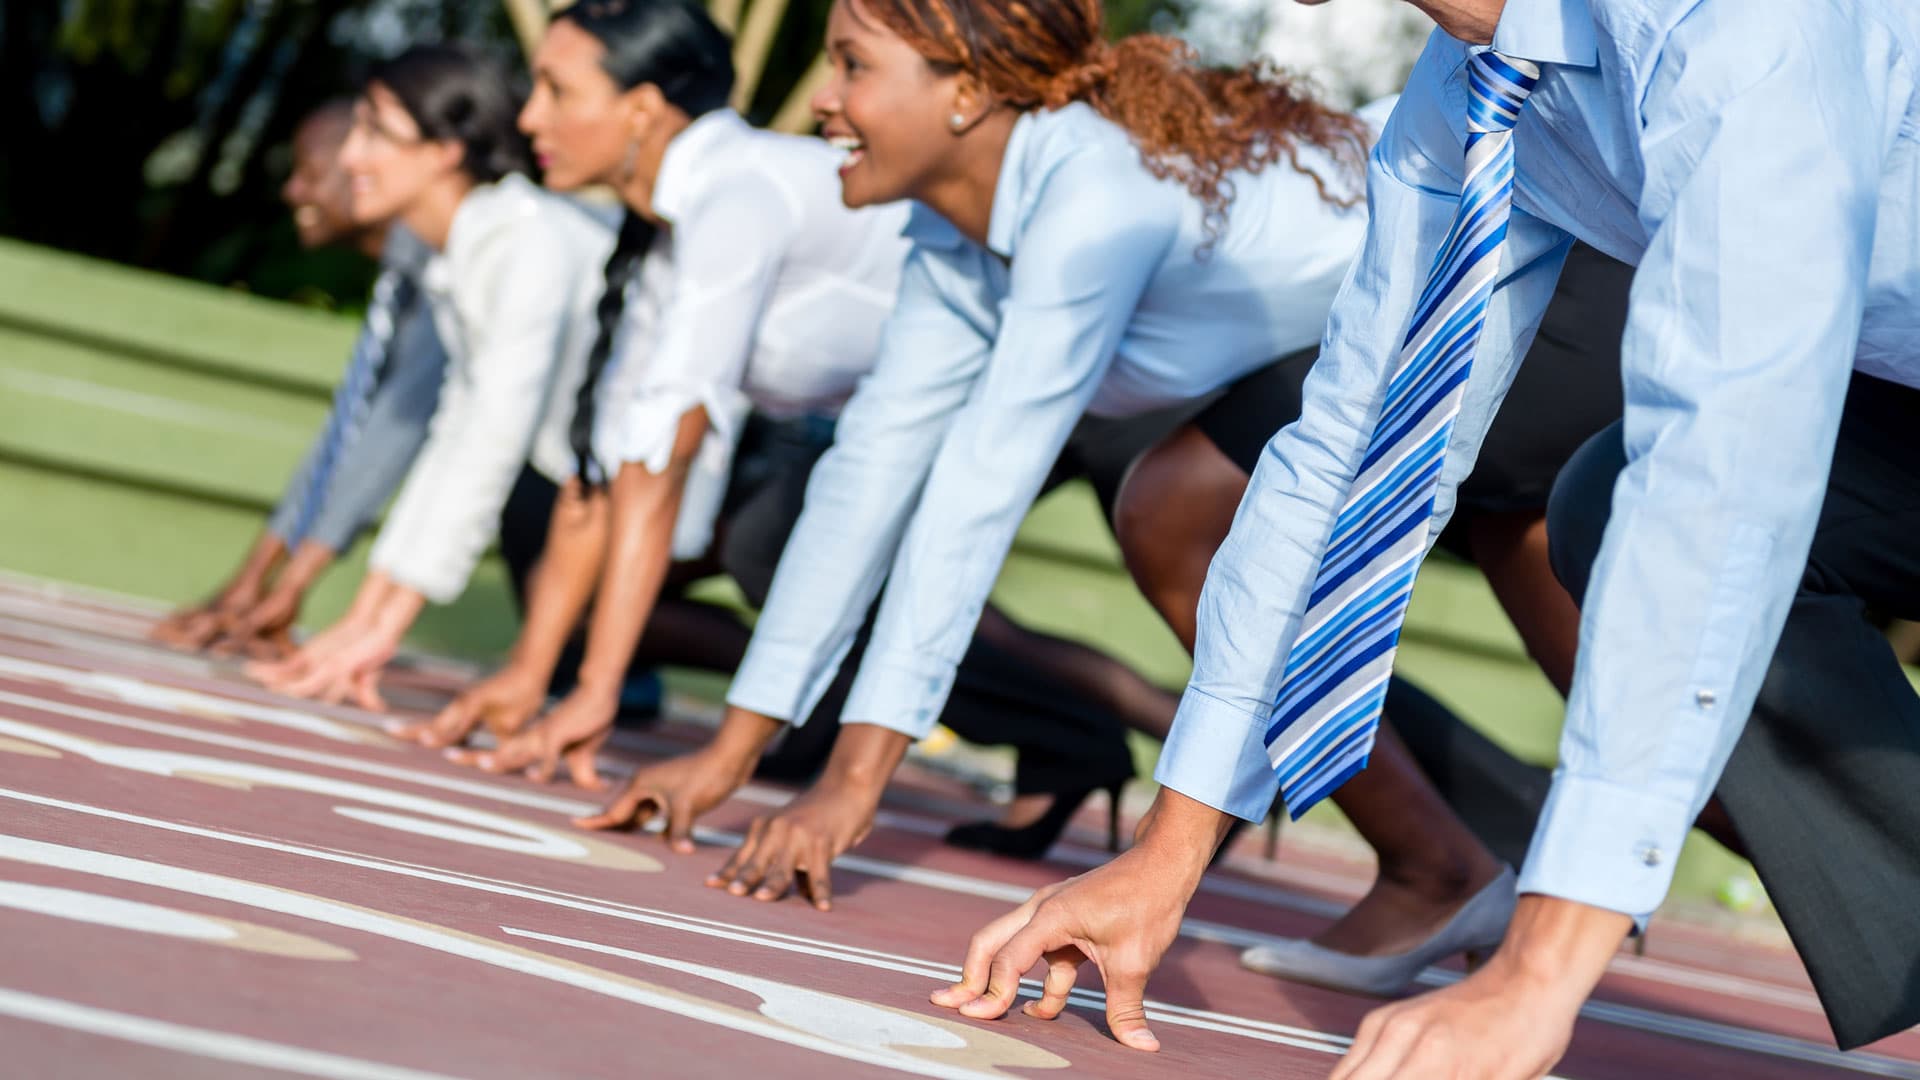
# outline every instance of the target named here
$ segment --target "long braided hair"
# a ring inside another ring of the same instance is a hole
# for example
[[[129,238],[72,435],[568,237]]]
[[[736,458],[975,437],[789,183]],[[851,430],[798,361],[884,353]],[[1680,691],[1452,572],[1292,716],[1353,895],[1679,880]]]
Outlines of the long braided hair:
[[[691,0],[583,0],[555,14],[555,21],[569,21],[598,40],[606,50],[600,66],[625,91],[647,82],[656,86],[667,101],[693,119],[726,106],[735,84],[730,41],[701,6]],[[604,270],[605,287],[596,309],[597,331],[577,397],[569,434],[580,483],[588,490],[603,487],[609,478],[592,450],[598,387],[610,359],[629,284],[636,279],[657,233],[656,225],[628,211]]]
[[[604,487],[610,478],[592,450],[596,419],[598,386],[613,354],[613,347],[624,310],[627,287],[636,279],[658,231],[655,224],[630,211],[624,215],[614,248],[603,269],[604,288],[595,310],[596,334],[587,359],[585,374],[577,392],[574,411],[569,430],[569,442],[576,459],[576,474],[581,485],[590,490]]]

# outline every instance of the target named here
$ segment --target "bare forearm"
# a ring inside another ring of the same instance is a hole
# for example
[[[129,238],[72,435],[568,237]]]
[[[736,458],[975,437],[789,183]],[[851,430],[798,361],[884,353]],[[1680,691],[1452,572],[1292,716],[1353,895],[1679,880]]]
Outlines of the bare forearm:
[[[401,588],[391,577],[381,571],[369,571],[363,579],[347,612],[340,621],[345,624],[371,626],[377,621],[390,597]]]
[[[637,466],[627,466],[616,476],[604,571],[589,628],[586,651],[579,674],[581,685],[612,692],[620,685],[653,610],[671,564],[671,543],[685,479],[684,469],[655,475]]]
[[[1523,894],[1518,901],[1504,941],[1489,966],[1504,968],[1574,1009],[1590,995],[1633,923],[1629,916],[1570,900],[1539,894]]]
[[[394,584],[389,587],[381,599],[378,609],[373,613],[369,624],[372,631],[397,645],[417,619],[426,602],[423,595],[415,590]]]
[[[735,765],[744,779],[769,743],[786,726],[782,721],[754,712],[730,706],[726,711],[720,727],[707,747],[708,751]]]
[[[604,692],[617,692],[657,601],[671,564],[673,538],[689,471],[708,428],[704,409],[695,409],[681,417],[668,467],[657,474],[635,463],[621,468],[613,480],[608,541],[600,590],[596,599],[579,680],[582,687]]]
[[[550,678],[567,642],[585,610],[602,569],[607,539],[607,498],[600,492],[584,493],[578,485],[569,485],[555,504],[544,551],[532,579],[526,621],[512,651],[512,664],[545,679]]]
[[[876,803],[911,745],[911,736],[873,724],[850,723],[843,726],[837,737],[821,779],[821,785],[866,793]]]
[[[256,597],[265,590],[268,581],[287,554],[287,549],[281,538],[270,532],[263,532],[256,541],[233,576],[220,592],[220,602]]]
[[[295,550],[275,580],[274,592],[290,592],[297,596],[303,596],[335,559],[336,553],[330,548],[315,541],[303,541]]]
[[[1162,787],[1137,829],[1136,846],[1156,853],[1155,863],[1182,877],[1190,892],[1195,888],[1234,819],[1228,814],[1170,788]]]

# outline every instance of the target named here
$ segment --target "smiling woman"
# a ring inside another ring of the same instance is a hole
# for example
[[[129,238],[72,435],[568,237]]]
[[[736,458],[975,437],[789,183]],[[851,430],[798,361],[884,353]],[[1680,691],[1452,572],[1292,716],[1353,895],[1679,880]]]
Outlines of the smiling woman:
[[[937,0],[840,0],[835,6],[829,45],[847,74],[846,89],[834,118],[851,131],[835,137],[855,150],[844,175],[851,206],[915,195],[953,139],[938,136],[938,121],[959,136],[992,111],[1055,110],[1080,101],[1128,133],[1152,175],[1177,181],[1206,207],[1209,232],[1223,228],[1230,194],[1224,185],[1235,170],[1256,171],[1281,159],[1312,178],[1323,196],[1349,205],[1359,200],[1355,181],[1365,153],[1365,129],[1351,116],[1328,108],[1260,65],[1224,70],[1202,67],[1190,47],[1170,37],[1141,34],[1106,43],[1099,2],[1073,2],[1008,5]],[[868,156],[866,133],[876,124],[903,153],[900,161],[859,171]],[[878,63],[888,52],[904,61],[909,50],[919,63]]]
[[[1091,0],[839,0],[829,16],[828,50],[835,72],[812,103],[841,156],[841,200],[855,208],[915,201],[905,232],[913,244],[875,368],[845,409],[833,448],[822,459],[733,689],[722,733],[706,751],[642,775],[596,824],[621,823],[645,806],[663,807],[677,829],[731,788],[783,723],[804,724],[830,686],[852,674],[844,730],[817,786],[761,823],[710,883],[770,900],[801,881],[816,906],[830,906],[829,863],[868,832],[881,790],[911,740],[927,733],[965,686],[967,663],[983,641],[1019,641],[985,605],[1015,530],[1038,491],[1084,474],[1111,512],[1133,462],[1205,411],[1224,388],[1315,342],[1365,223],[1353,205],[1369,124],[1318,105],[1291,83],[1259,67],[1212,72],[1175,41],[1149,36],[1104,44],[1101,6]],[[950,842],[1030,857],[1044,851],[1081,800],[1109,783],[1097,729],[1046,747],[1052,784],[1015,785],[1032,799],[1026,819],[956,828]],[[1247,477],[1225,458],[1204,483],[1205,515],[1156,514],[1162,530],[1229,517]],[[1033,723],[1005,718],[969,739],[1023,745],[1022,773],[1040,754]],[[884,581],[887,586],[864,654],[854,641]],[[1175,603],[1161,610],[1178,631],[1192,624]]]

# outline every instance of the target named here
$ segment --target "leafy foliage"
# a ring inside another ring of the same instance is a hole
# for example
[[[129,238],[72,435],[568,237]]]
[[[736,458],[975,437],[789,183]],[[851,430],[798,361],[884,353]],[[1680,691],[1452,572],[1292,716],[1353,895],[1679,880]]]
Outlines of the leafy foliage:
[[[277,193],[287,171],[291,132],[311,106],[354,88],[371,63],[417,41],[460,39],[519,61],[519,47],[503,4],[470,0],[7,0],[0,8],[0,195],[0,234],[219,283],[325,304],[362,295],[370,269],[351,254],[300,251]],[[783,11],[748,112],[762,123],[774,116],[817,56],[828,0],[791,0]],[[1170,25],[1194,0],[1114,0],[1111,18],[1116,32]]]

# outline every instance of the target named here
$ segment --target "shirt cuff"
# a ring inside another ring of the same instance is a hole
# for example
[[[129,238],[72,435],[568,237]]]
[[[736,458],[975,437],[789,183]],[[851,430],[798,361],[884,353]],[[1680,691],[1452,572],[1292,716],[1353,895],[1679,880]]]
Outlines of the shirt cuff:
[[[1563,774],[1556,776],[1538,824],[1519,883],[1519,892],[1553,896],[1628,915],[1644,923],[1665,897],[1694,814],[1690,806],[1602,780]]]
[[[450,604],[459,598],[464,590],[472,565],[450,565],[445,561],[439,561],[432,571],[423,566],[410,565],[407,559],[382,550],[377,541],[369,560],[370,568],[386,575],[396,583],[418,593],[431,603],[438,605]]]
[[[797,726],[803,725],[837,673],[851,643],[843,644],[828,662],[818,664],[814,651],[807,648],[771,641],[756,633],[730,685],[726,700],[728,704]]]
[[[1223,812],[1254,822],[1266,819],[1279,788],[1266,753],[1263,719],[1189,686],[1184,694],[1155,771],[1156,782]]]
[[[871,724],[905,734],[917,741],[931,733],[953,688],[957,664],[904,654],[878,654],[869,652],[851,689],[841,722]]]

